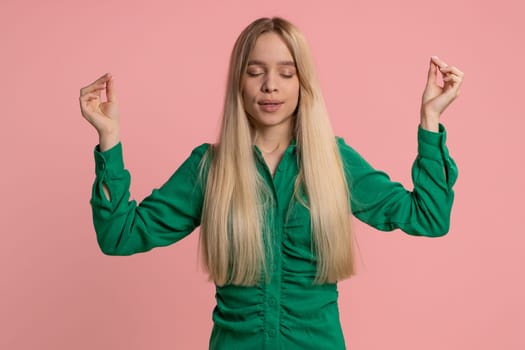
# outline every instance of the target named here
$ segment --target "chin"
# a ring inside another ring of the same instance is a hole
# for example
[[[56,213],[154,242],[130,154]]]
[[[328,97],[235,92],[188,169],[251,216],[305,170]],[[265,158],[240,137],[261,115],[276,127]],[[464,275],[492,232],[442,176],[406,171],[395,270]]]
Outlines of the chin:
[[[259,126],[266,127],[275,126],[287,123],[294,117],[292,116],[287,116],[289,117],[274,115],[261,115],[254,118],[253,117],[251,118],[253,123],[256,127]]]

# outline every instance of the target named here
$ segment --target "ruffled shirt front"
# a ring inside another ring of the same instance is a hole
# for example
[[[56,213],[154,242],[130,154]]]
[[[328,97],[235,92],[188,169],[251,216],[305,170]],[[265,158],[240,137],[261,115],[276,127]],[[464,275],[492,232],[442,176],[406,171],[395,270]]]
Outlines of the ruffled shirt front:
[[[311,249],[310,212],[293,197],[293,188],[299,169],[295,141],[291,142],[272,176],[259,150],[254,145],[254,154],[258,169],[274,196],[274,205],[268,209],[266,226],[270,227],[272,240],[265,242],[272,245],[273,257],[269,262],[270,279],[263,278],[257,286],[251,287],[232,285],[216,286],[216,304],[212,316],[214,324],[209,344],[210,349],[271,349],[332,350],[345,349],[345,342],[339,319],[337,283],[314,285],[317,259]],[[100,153],[98,144],[94,150],[96,179],[93,184],[91,202],[94,226],[100,248],[106,255],[130,255],[175,243],[194,231],[200,224],[205,187],[198,180],[200,162],[210,145],[206,143],[196,147],[182,164],[161,187],[157,188],[139,204],[130,198],[130,172],[124,168],[121,142],[110,149]],[[453,186],[457,178],[457,168],[447,149],[445,127],[441,124],[438,132],[430,132],[418,126],[418,153],[412,167],[413,190],[409,191],[398,182],[391,181],[386,173],[375,169],[340,137],[337,141],[349,185],[352,214],[360,220],[382,231],[400,229],[410,235],[434,237],[442,236],[449,231],[451,210],[454,198]],[[110,195],[109,201],[103,193],[102,183],[107,185]]]

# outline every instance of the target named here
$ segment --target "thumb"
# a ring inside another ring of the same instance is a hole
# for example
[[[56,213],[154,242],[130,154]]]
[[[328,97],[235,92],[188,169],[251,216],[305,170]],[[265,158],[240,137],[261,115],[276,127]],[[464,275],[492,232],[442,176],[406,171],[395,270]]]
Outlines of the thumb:
[[[428,73],[427,80],[427,86],[435,85],[436,81],[437,71],[437,65],[433,63],[432,58],[430,60]]]
[[[117,102],[115,87],[114,78],[115,77],[111,76],[110,77],[107,82],[106,91],[107,102]]]

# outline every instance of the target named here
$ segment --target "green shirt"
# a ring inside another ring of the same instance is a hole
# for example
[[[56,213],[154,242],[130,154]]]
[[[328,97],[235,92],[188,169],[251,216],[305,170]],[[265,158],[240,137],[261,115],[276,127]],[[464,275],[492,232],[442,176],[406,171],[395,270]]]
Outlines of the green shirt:
[[[316,259],[310,248],[311,236],[309,211],[292,197],[294,184],[298,171],[295,140],[286,149],[273,177],[256,145],[254,149],[258,169],[271,189],[275,200],[266,217],[271,218],[266,224],[271,225],[273,257],[270,263],[271,278],[251,287],[229,285],[216,288],[216,304],[212,316],[214,325],[210,339],[210,349],[272,349],[331,350],[346,349],[339,318],[337,284],[312,285],[316,270]],[[91,202],[94,225],[100,250],[109,255],[129,255],[150,250],[155,247],[166,246],[181,240],[199,226],[203,201],[203,186],[197,183],[199,163],[210,144],[203,144],[195,148],[191,154],[161,187],[155,190],[138,205],[135,200],[130,200],[130,174],[124,167],[121,142],[103,153],[95,145],[96,178],[93,185]],[[454,194],[452,189],[457,177],[457,168],[446,147],[446,131],[442,124],[438,132],[431,132],[418,127],[418,153],[412,167],[413,191],[406,190],[400,183],[391,181],[387,174],[375,169],[341,138],[337,139],[350,189],[352,214],[360,220],[380,230],[390,231],[398,228],[411,235],[435,237],[448,233]],[[111,201],[105,197],[102,186],[103,181],[108,186]]]

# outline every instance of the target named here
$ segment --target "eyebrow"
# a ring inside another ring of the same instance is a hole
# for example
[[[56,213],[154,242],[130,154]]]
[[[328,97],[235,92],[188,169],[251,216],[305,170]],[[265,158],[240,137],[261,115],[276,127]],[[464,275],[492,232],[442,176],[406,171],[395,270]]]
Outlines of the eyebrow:
[[[266,66],[267,64],[262,61],[256,60],[249,60],[247,64],[248,66],[253,65],[257,65]],[[296,67],[295,66],[295,62],[291,61],[280,61],[276,63],[279,65],[290,66]]]

